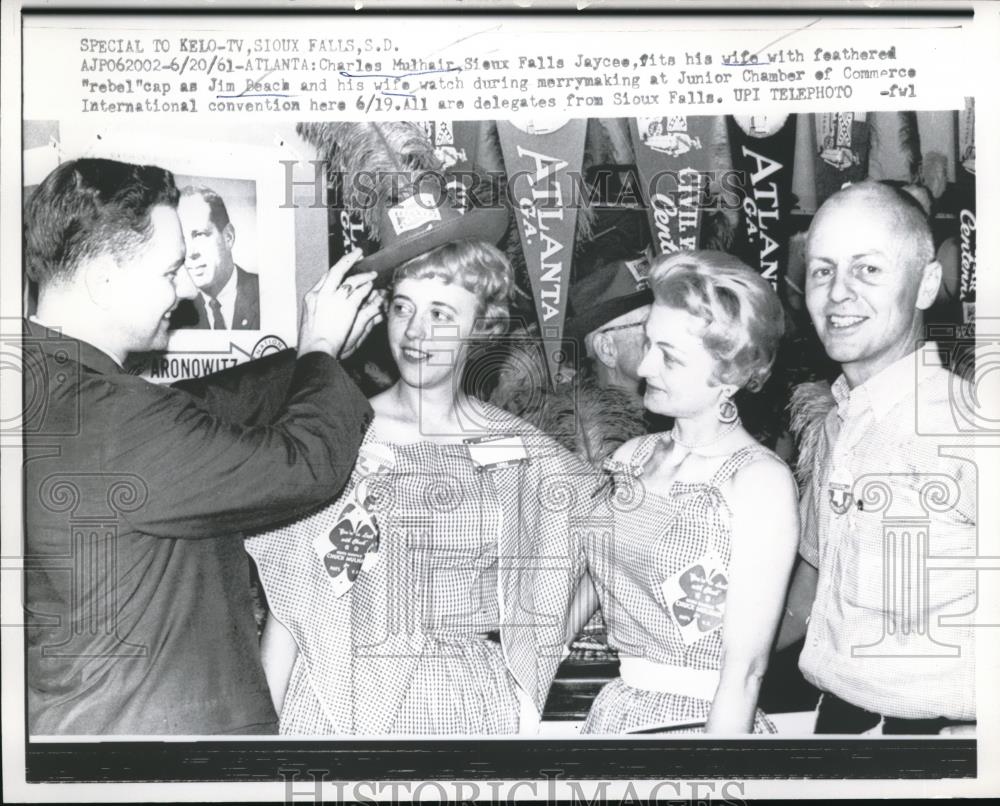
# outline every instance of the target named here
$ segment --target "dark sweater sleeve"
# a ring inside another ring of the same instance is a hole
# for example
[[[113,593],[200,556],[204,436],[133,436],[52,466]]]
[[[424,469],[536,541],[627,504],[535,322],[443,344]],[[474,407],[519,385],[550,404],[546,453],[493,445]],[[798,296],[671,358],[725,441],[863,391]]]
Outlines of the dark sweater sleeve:
[[[290,385],[296,365],[296,352],[289,349],[202,377],[177,382],[171,387],[184,391],[197,398],[211,411],[227,418],[230,422],[250,425],[270,423],[280,414],[289,394]]]
[[[110,427],[102,451],[102,470],[135,474],[146,486],[146,501],[128,516],[132,526],[142,533],[169,538],[203,538],[262,529],[295,517],[334,498],[347,482],[372,413],[367,400],[335,360],[321,353],[310,353],[295,361],[285,401],[279,413],[266,425],[246,425],[226,416],[185,391],[155,386],[134,377],[108,386],[106,399],[95,403],[108,410]]]

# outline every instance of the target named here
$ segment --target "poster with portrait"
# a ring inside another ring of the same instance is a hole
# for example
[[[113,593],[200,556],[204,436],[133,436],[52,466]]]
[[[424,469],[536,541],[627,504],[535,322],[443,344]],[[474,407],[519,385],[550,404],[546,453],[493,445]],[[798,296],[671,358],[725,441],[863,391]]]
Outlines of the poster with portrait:
[[[294,210],[281,207],[285,197],[281,171],[271,170],[284,155],[282,147],[200,138],[179,128],[166,127],[162,137],[132,137],[128,125],[109,130],[59,125],[61,158],[96,157],[165,165],[172,171],[180,195],[178,210],[186,252],[184,264],[175,281],[178,299],[168,316],[169,345],[165,351],[131,356],[129,370],[152,381],[167,383],[207,375],[294,345],[296,335],[297,303],[295,284],[288,281],[295,273]]]

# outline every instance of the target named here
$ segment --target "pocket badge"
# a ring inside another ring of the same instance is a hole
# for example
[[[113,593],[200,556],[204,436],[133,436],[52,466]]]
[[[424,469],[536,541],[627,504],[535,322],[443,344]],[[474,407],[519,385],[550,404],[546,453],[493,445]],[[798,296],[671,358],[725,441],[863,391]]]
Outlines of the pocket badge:
[[[835,469],[827,485],[828,499],[831,509],[838,517],[844,514],[853,506],[854,498],[852,493],[853,479],[845,472]]]

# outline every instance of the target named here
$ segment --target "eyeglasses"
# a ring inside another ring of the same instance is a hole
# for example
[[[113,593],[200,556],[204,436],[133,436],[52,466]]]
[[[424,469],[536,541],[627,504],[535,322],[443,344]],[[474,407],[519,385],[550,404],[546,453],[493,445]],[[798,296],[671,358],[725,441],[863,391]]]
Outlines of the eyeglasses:
[[[608,333],[631,328],[644,326],[645,322],[634,322],[632,323],[624,324],[603,328],[597,331],[599,333]]]

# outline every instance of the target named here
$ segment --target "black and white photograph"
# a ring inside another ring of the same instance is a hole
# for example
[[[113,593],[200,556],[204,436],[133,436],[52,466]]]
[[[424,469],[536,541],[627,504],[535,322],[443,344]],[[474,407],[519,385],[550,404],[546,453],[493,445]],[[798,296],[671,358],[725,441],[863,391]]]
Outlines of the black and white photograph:
[[[997,238],[977,222],[995,209],[996,165],[975,155],[999,122],[980,74],[956,83],[957,53],[996,67],[997,54],[976,50],[1000,14],[957,2],[937,16],[770,15],[705,18],[622,15],[422,15],[84,15],[19,12],[21,119],[4,122],[4,238],[3,453],[5,587],[4,614],[4,787],[11,803],[71,798],[74,786],[100,786],[108,800],[173,798],[176,785],[204,785],[204,800],[502,800],[519,783],[531,799],[744,801],[754,796],[996,795],[989,753],[997,747],[997,536],[989,479],[996,477],[996,335],[990,286]],[[46,74],[66,76],[66,90],[46,95]]]
[[[181,184],[178,211],[187,251],[185,267],[198,291],[197,296],[178,305],[172,317],[172,327],[222,330],[261,330],[260,294],[256,252],[256,191],[254,183],[244,180],[228,180],[217,177],[174,177]]]

